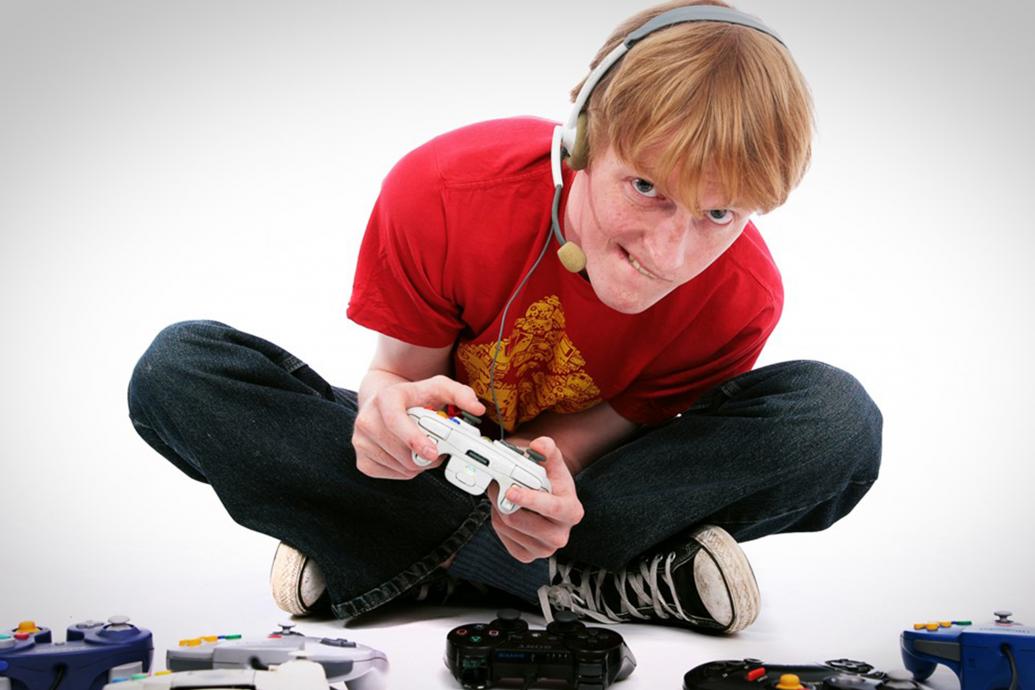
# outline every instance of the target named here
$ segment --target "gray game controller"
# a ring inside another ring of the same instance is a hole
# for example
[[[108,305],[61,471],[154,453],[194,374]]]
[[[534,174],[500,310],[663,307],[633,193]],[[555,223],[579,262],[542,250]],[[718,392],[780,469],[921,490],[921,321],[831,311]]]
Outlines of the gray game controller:
[[[179,646],[167,651],[166,662],[168,670],[176,672],[216,669],[253,669],[264,670],[270,666],[297,659],[306,659],[321,665],[329,682],[344,682],[349,690],[382,690],[386,687],[387,659],[384,653],[346,639],[309,637],[293,631],[293,624],[280,624],[281,629],[263,638],[246,639],[236,635],[210,636],[181,640]]]
[[[239,669],[221,669],[180,672],[130,679],[104,685],[102,690],[151,690],[194,689],[213,690],[246,688],[256,690],[327,690],[329,682],[322,667],[313,661],[295,660],[276,666],[269,670]]]
[[[505,441],[494,441],[482,435],[477,427],[478,419],[466,413],[452,417],[444,413],[421,407],[411,407],[406,412],[436,445],[439,454],[451,456],[445,467],[445,476],[449,482],[470,494],[477,495],[484,493],[492,480],[498,484],[497,507],[501,513],[511,514],[520,508],[506,498],[507,489],[514,485],[536,490],[551,492],[551,486],[542,463],[544,459],[542,455],[530,449],[522,449]],[[413,452],[412,459],[418,466],[427,466],[432,462]]]

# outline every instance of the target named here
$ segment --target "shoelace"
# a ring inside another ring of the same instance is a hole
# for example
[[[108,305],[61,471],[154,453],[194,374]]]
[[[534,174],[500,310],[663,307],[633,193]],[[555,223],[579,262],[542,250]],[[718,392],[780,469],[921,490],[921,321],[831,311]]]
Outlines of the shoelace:
[[[433,592],[437,589],[441,588],[444,579],[445,593],[441,595],[439,603],[444,603],[451,597],[457,586],[457,580],[449,575],[443,575],[422,582],[413,597],[413,601],[422,602],[428,600]]]
[[[551,604],[562,610],[569,610],[581,617],[586,617],[602,623],[621,623],[633,618],[645,620],[651,617],[639,610],[649,606],[659,619],[672,617],[685,621],[691,620],[681,607],[675,588],[671,568],[676,553],[655,555],[650,561],[643,560],[636,569],[625,569],[616,573],[601,569],[582,569],[570,564],[558,564],[553,557],[549,562],[550,583],[538,589],[539,604],[548,623],[553,621]],[[604,600],[603,591],[607,578],[613,578],[618,595],[618,612],[611,609]],[[668,588],[668,597],[662,592],[662,584]],[[629,597],[630,590],[635,600]],[[659,574],[663,562],[665,567]]]

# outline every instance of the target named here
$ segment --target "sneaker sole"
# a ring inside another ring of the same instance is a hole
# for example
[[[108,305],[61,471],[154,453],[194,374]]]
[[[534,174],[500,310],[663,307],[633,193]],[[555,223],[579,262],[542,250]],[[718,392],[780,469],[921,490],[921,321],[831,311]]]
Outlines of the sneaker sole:
[[[693,533],[692,538],[701,544],[703,549],[713,558],[725,583],[732,607],[732,618],[729,624],[723,628],[723,632],[732,633],[745,629],[756,620],[760,609],[760,594],[753,571],[741,547],[727,531],[717,526],[706,526]]]
[[[278,607],[289,614],[301,616],[307,615],[312,610],[304,605],[300,589],[302,581],[302,576],[308,557],[283,543],[279,543],[273,559],[270,576],[270,581],[273,599]]]

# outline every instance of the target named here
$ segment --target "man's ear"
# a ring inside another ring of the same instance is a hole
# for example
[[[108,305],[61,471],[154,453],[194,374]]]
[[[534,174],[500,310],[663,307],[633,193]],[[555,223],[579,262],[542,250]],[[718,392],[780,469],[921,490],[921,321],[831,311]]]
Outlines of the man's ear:
[[[577,119],[575,141],[573,148],[569,153],[567,161],[569,167],[574,170],[579,170],[583,169],[587,166],[589,157],[588,116],[586,112],[582,112]]]

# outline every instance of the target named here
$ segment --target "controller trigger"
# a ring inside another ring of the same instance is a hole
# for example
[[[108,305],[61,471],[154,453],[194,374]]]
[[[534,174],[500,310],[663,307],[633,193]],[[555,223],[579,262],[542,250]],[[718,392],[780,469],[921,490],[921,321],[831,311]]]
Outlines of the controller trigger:
[[[481,423],[481,419],[465,411],[461,410],[459,415],[464,422],[476,428],[480,427]]]

